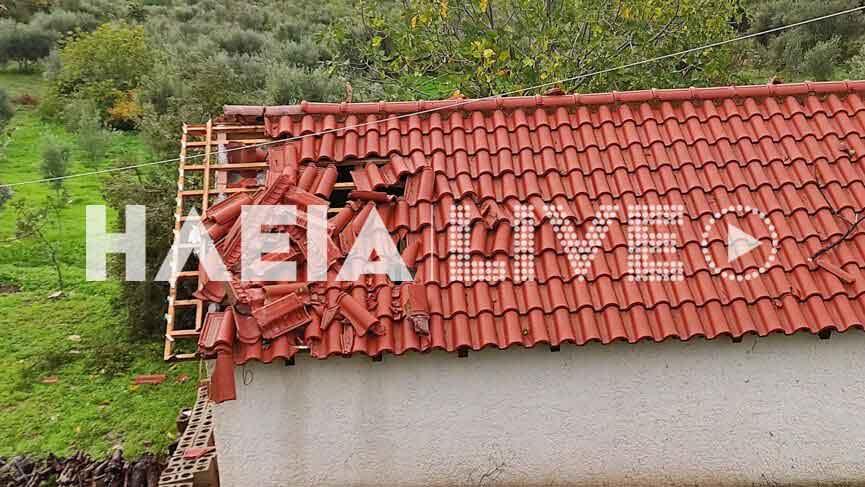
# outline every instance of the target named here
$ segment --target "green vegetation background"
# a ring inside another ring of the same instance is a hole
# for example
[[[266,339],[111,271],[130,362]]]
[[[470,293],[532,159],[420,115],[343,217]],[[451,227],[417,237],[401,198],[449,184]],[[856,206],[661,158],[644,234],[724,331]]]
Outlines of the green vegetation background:
[[[7,292],[0,292],[0,457],[24,453],[63,454],[79,449],[100,456],[120,445],[127,455],[162,450],[175,439],[174,417],[181,407],[192,405],[198,370],[196,364],[170,365],[162,361],[162,343],[157,339],[131,339],[126,331],[126,309],[117,301],[119,282],[88,282],[84,280],[84,207],[89,204],[104,204],[100,178],[80,178],[66,183],[72,202],[63,214],[63,235],[51,235],[61,242],[64,271],[69,282],[65,298],[48,299],[56,289],[54,272],[37,243],[14,240],[14,218],[10,210],[0,211],[0,284]],[[38,180],[41,149],[51,139],[73,146],[71,172],[83,172],[82,155],[75,147],[75,137],[58,124],[42,120],[33,109],[19,108],[9,125],[14,135],[0,158],[0,181]],[[0,86],[15,96],[26,93],[39,97],[44,86],[38,75],[0,72]],[[148,158],[149,151],[136,134],[114,134],[111,146],[112,155],[136,153]],[[18,188],[14,197],[36,201],[52,191],[43,184]],[[131,382],[137,374],[167,373],[168,377],[164,384],[135,386]],[[8,292],[10,285],[20,292]]]

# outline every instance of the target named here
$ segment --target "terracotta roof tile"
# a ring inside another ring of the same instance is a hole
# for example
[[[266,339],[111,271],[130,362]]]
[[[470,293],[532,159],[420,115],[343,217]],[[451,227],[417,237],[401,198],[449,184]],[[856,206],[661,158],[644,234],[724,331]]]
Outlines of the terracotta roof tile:
[[[337,129],[325,134],[270,147],[267,187],[253,197],[254,204],[297,203],[302,205],[329,198],[339,175],[334,163],[366,158],[384,158],[384,162],[360,164],[350,172],[356,187],[347,206],[330,219],[331,280],[373,207],[378,210],[394,239],[404,241],[403,257],[416,273],[413,283],[394,284],[382,276],[365,276],[358,281],[297,284],[231,283],[232,307],[208,314],[200,346],[205,355],[230,355],[232,363],[290,357],[302,346],[314,356],[396,353],[550,344],[649,340],[823,331],[862,328],[865,317],[865,227],[850,229],[865,204],[865,105],[861,97],[865,81],[638,91],[575,95],[380,103],[305,103],[287,107],[226,107],[226,115],[264,114],[266,133],[275,139]],[[453,277],[448,266],[450,205],[465,205],[470,219],[469,262],[498,261],[513,275],[514,236],[510,225],[517,202],[532,205],[538,224],[534,242],[535,281],[463,282]],[[683,225],[669,229],[677,239],[676,258],[683,262],[685,280],[674,282],[635,282],[628,271],[628,206],[660,204],[683,205]],[[542,210],[544,203],[557,203],[583,236],[601,205],[617,204],[622,210],[611,222],[585,280],[577,279],[549,218]],[[730,214],[719,217],[765,243],[777,240],[777,258],[770,262],[770,245],[763,245],[732,263],[728,261],[724,227],[703,242],[702,231],[725,208],[739,204],[760,209],[777,230],[775,236],[758,216]],[[239,237],[236,204],[249,202],[236,195],[211,208],[205,218],[230,268],[237,265]],[[720,278],[707,263],[703,248],[722,270],[749,271],[769,262],[758,279],[738,281]],[[395,198],[385,190],[404,183],[404,195]],[[386,120],[394,115],[442,108],[434,112]],[[298,262],[299,275],[304,276],[305,262]]]

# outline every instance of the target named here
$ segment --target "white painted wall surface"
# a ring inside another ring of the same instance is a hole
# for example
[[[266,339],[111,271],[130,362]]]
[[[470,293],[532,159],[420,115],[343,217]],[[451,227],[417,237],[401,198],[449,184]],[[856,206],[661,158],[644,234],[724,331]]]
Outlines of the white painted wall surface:
[[[238,400],[216,407],[218,461],[224,487],[269,486],[635,485],[865,485],[865,334],[853,331],[824,340],[808,334],[759,338],[748,337],[736,345],[727,339],[564,347],[556,354],[545,348],[476,352],[463,359],[442,353],[388,357],[376,364],[365,358],[317,360],[299,356],[296,366],[249,364],[245,380],[237,370]]]

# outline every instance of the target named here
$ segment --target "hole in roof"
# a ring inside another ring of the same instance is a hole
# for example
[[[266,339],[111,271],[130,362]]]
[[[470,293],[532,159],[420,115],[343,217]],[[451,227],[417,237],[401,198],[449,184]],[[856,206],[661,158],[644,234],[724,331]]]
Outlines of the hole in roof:
[[[330,208],[338,209],[344,207],[348,200],[348,194],[353,190],[346,188],[335,188],[331,193],[329,198],[330,204]]]

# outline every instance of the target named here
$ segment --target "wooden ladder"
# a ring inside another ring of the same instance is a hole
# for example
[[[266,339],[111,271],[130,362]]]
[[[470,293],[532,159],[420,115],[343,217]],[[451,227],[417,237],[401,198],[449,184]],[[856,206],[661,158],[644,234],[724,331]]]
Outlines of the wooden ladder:
[[[265,137],[263,125],[246,125],[221,122],[215,124],[210,119],[206,124],[184,125],[182,130],[178,172],[175,220],[173,239],[177,241],[184,223],[202,218],[212,204],[229,194],[240,192],[255,192],[258,188],[229,187],[230,172],[241,170],[262,170],[267,168],[267,161],[228,164],[227,147],[229,143],[247,146],[270,141]],[[197,343],[207,309],[207,303],[191,295],[187,290],[200,288],[197,268],[181,267],[179,263],[180,245],[173,245],[171,253],[171,276],[167,311],[165,315],[166,325],[164,359],[168,361],[192,360],[197,358]],[[190,215],[194,209],[197,216]]]

